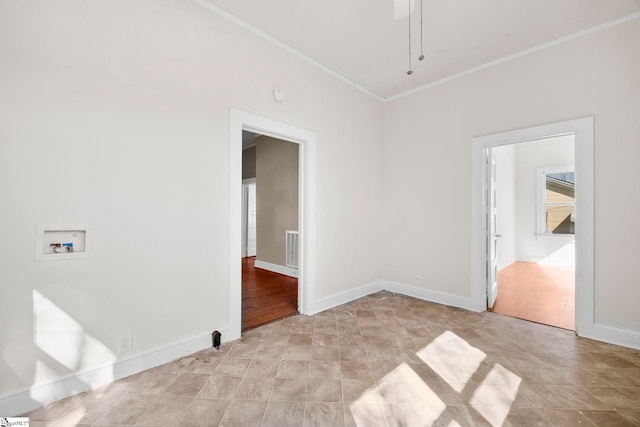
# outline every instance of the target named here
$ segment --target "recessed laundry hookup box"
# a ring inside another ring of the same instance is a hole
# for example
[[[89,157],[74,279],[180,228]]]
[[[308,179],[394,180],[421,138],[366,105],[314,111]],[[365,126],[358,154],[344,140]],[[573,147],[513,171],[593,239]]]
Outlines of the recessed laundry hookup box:
[[[89,227],[85,225],[37,225],[36,251],[35,255],[36,261],[59,260],[80,259],[89,257],[87,239]]]

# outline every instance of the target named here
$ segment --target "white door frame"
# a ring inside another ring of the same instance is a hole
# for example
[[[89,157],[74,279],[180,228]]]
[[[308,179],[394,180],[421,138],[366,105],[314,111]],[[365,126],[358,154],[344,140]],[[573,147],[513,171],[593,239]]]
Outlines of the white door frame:
[[[567,135],[575,135],[576,209],[577,218],[575,235],[576,245],[575,294],[576,333],[581,336],[593,336],[595,331],[594,293],[594,143],[593,116],[579,119],[528,128],[477,137],[472,140],[472,152],[471,235],[471,298],[473,307],[480,312],[487,311],[487,264],[486,243],[488,238],[484,222],[487,206],[485,194],[486,187],[484,152],[488,148]]]
[[[230,112],[229,147],[230,169],[229,182],[229,341],[241,337],[241,314],[242,310],[241,283],[242,201],[242,131],[245,130],[299,144],[299,204],[298,213],[299,235],[298,296],[298,311],[303,314],[310,314],[310,297],[314,295],[316,228],[316,136],[314,132],[254,114],[231,108]]]

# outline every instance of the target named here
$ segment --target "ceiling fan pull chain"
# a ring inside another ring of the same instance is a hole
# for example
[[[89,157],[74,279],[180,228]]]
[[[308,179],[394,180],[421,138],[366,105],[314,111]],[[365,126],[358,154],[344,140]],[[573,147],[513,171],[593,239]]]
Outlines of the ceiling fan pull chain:
[[[409,25],[408,23],[409,35],[408,39],[409,43],[409,70],[407,71],[407,75],[412,75],[413,73],[411,61],[411,0],[408,0],[409,10],[408,19]]]
[[[420,49],[421,53],[418,59],[421,61],[424,59],[423,48],[423,0],[421,0],[420,7],[420,11],[421,15],[420,20]]]

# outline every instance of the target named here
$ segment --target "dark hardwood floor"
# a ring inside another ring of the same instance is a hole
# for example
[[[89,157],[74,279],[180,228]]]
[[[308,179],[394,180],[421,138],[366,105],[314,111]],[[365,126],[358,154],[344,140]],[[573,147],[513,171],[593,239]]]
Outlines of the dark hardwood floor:
[[[298,279],[255,267],[255,257],[248,257],[242,259],[242,329],[246,330],[297,313]]]

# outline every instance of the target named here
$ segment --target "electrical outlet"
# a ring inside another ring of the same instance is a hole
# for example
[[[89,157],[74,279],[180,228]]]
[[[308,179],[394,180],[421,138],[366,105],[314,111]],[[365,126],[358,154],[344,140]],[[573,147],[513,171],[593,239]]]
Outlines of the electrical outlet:
[[[421,277],[420,275],[416,275],[414,278],[414,283],[417,284],[421,284]]]
[[[120,336],[118,342],[118,351],[119,355],[121,353],[128,352],[132,350],[132,337],[133,339],[132,333],[128,333]]]

